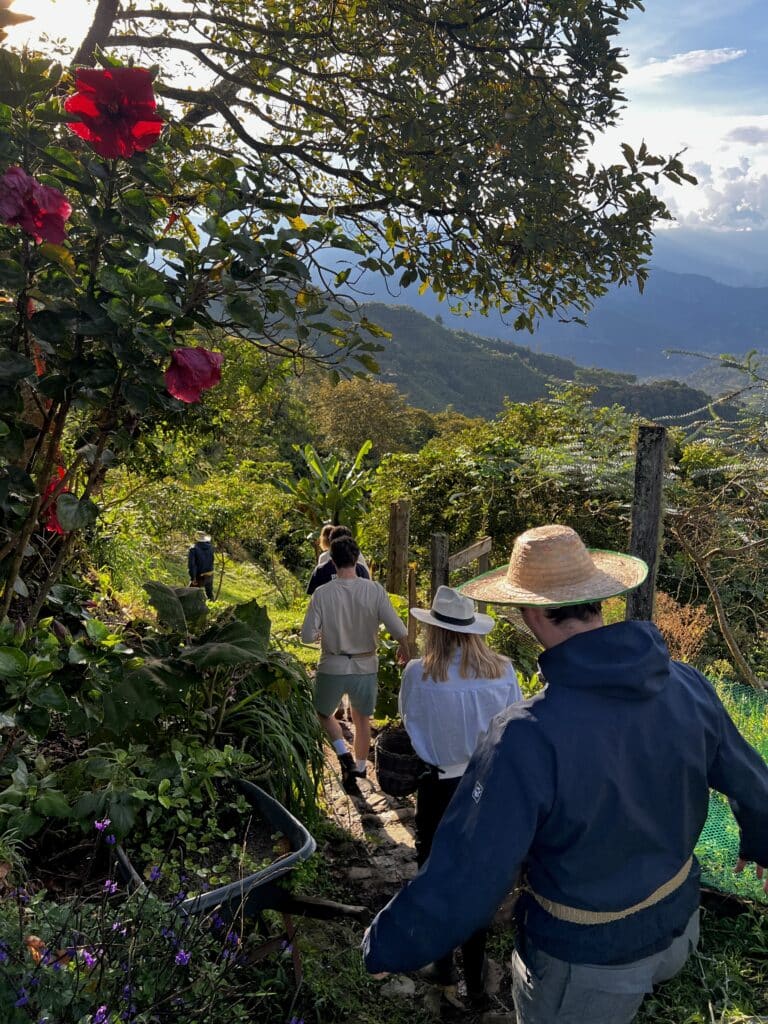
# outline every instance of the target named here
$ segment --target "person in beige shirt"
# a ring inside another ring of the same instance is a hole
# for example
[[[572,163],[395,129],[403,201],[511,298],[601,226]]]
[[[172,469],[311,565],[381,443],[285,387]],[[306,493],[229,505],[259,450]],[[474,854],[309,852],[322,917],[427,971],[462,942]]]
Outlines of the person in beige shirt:
[[[349,793],[359,793],[358,780],[365,777],[371,734],[370,721],[376,705],[378,661],[377,653],[379,624],[383,624],[399,644],[398,658],[404,665],[408,660],[407,630],[393,607],[385,590],[379,583],[356,576],[355,567],[360,549],[351,537],[340,537],[331,542],[331,556],[337,570],[336,577],[313,593],[302,627],[302,640],[308,644],[320,638],[321,652],[315,681],[314,706],[321,724],[339,759],[344,789]],[[354,730],[354,756],[348,749],[334,712],[344,693],[349,696]]]

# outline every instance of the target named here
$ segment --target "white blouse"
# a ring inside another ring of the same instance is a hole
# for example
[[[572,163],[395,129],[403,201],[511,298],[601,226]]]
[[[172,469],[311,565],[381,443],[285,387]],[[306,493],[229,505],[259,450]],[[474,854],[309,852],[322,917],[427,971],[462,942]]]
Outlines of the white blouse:
[[[443,768],[442,778],[455,777],[462,774],[481,737],[486,731],[493,717],[522,697],[514,668],[510,663],[507,672],[497,679],[461,678],[459,674],[461,651],[457,650],[449,666],[448,678],[441,682],[424,678],[421,658],[410,661],[404,670],[399,697],[399,711],[416,753],[426,762]]]

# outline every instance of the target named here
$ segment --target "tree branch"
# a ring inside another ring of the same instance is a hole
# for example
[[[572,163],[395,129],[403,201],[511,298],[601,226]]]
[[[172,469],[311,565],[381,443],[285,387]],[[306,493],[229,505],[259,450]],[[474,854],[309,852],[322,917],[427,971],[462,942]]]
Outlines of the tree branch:
[[[93,67],[95,63],[94,53],[96,48],[103,48],[106,44],[114,23],[119,14],[120,0],[98,0],[97,6],[93,21],[89,30],[73,58],[73,65]]]

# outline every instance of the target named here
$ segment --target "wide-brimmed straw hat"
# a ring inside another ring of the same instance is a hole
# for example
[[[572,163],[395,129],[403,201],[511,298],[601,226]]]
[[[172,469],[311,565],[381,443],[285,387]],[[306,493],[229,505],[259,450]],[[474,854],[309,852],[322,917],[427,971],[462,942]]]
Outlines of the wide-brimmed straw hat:
[[[204,531],[196,531],[195,534],[196,540],[200,542],[210,542],[212,538],[211,539],[211,535]]]
[[[459,589],[465,596],[485,602],[523,606],[555,607],[596,602],[631,591],[641,585],[648,573],[648,564],[636,557],[607,550],[587,549],[578,534],[568,526],[548,525],[526,531],[516,539],[508,566],[503,566],[470,580]]]
[[[436,627],[460,633],[484,635],[490,633],[495,624],[493,617],[476,612],[474,600],[447,586],[439,586],[432,603],[431,609],[411,608],[410,612],[418,621]]]

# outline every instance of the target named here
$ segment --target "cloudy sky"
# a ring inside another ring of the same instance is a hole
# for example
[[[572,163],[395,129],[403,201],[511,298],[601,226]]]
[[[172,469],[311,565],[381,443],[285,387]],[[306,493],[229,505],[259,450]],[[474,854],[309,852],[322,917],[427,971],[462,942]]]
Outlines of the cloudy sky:
[[[683,226],[752,230],[768,227],[768,2],[760,0],[647,0],[646,11],[632,15],[620,38],[628,53],[627,62],[630,72],[624,86],[629,103],[618,129],[600,144],[600,155],[608,159],[618,137],[636,146],[644,137],[652,151],[665,153],[687,148],[683,161],[699,179],[699,188],[666,188],[664,194]]]
[[[616,160],[620,140],[636,147],[645,138],[652,152],[669,153],[687,149],[683,162],[699,177],[700,187],[665,188],[663,193],[683,227],[749,230],[768,228],[768,0],[646,0],[646,11],[634,13],[620,36],[630,73],[624,84],[629,103],[618,128],[598,143],[597,155],[608,163]],[[90,21],[94,3],[81,0],[14,0],[14,10],[36,15],[36,22],[23,32],[33,39],[43,26],[49,33],[80,41]]]

